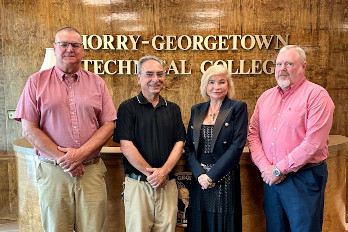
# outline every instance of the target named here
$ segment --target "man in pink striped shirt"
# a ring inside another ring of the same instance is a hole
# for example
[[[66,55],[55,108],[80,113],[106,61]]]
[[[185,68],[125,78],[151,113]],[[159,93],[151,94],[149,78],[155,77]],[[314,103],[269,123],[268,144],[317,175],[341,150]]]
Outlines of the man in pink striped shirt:
[[[37,165],[36,170],[42,224],[45,231],[102,231],[106,216],[106,208],[107,198],[104,177],[106,170],[105,166],[100,157],[100,151],[102,146],[112,135],[114,128],[114,121],[116,117],[116,111],[106,85],[101,77],[80,68],[84,51],[81,36],[77,30],[69,26],[58,31],[53,45],[56,58],[56,66],[46,70],[36,73],[29,77],[18,104],[15,115],[15,119],[22,122],[23,135],[34,147],[40,161]]]
[[[327,180],[327,167],[325,161],[328,155],[328,138],[333,119],[334,105],[327,91],[320,86],[308,81],[304,76],[306,67],[306,54],[299,46],[289,45],[281,49],[276,60],[275,76],[278,86],[264,92],[258,100],[250,124],[248,139],[252,160],[260,170],[264,183],[264,210],[266,217],[267,231],[272,232],[290,231],[307,232],[316,232],[322,229],[325,187]]]

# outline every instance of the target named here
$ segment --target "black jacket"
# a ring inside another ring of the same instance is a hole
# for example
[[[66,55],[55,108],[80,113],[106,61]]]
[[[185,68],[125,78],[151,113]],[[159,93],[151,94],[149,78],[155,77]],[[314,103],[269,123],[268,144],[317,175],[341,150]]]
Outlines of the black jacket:
[[[239,160],[243,150],[246,141],[247,135],[248,120],[247,113],[247,107],[246,103],[240,101],[232,100],[227,97],[225,97],[221,106],[220,111],[217,117],[213,131],[213,135],[211,147],[211,152],[216,162],[212,168],[206,173],[214,182],[218,182],[222,178],[230,171],[239,164]],[[187,131],[187,140],[185,146],[185,155],[191,170],[196,180],[200,175],[205,173],[205,170],[201,167],[200,163],[197,159],[197,153],[199,145],[201,126],[206,115],[211,101],[206,102],[195,105],[191,108],[191,115]]]

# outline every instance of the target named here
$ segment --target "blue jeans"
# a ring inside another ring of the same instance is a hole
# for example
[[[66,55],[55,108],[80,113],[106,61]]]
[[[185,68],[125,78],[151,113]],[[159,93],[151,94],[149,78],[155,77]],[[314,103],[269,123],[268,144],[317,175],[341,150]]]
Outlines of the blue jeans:
[[[326,162],[322,164],[311,168],[287,174],[285,180],[279,184],[271,186],[264,184],[264,201],[263,206],[266,217],[267,232],[319,232],[322,230],[324,201],[324,194],[328,175]]]

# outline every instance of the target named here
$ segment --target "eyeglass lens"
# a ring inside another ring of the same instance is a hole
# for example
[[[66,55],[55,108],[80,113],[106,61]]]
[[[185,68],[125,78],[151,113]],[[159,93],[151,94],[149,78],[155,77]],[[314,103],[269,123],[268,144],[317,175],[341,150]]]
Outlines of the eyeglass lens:
[[[80,48],[82,45],[82,43],[71,43],[63,41],[59,42],[55,42],[58,44],[63,48],[67,48],[69,45],[69,44],[74,48]]]

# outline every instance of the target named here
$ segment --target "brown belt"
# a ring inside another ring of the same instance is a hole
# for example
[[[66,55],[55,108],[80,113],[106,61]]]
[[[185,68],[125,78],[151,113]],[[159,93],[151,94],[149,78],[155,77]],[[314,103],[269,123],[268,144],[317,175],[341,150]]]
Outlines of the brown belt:
[[[82,164],[86,166],[89,165],[98,163],[100,159],[100,157],[96,157],[96,158],[91,159],[87,161],[83,161],[83,163]],[[55,165],[59,165],[58,164],[56,160],[53,160],[47,159],[41,156],[38,156],[38,159],[43,162]]]
[[[323,161],[316,163],[309,163],[305,164],[302,168],[299,169],[302,170],[303,170],[311,168],[322,164],[326,162],[326,160],[323,160]]]

